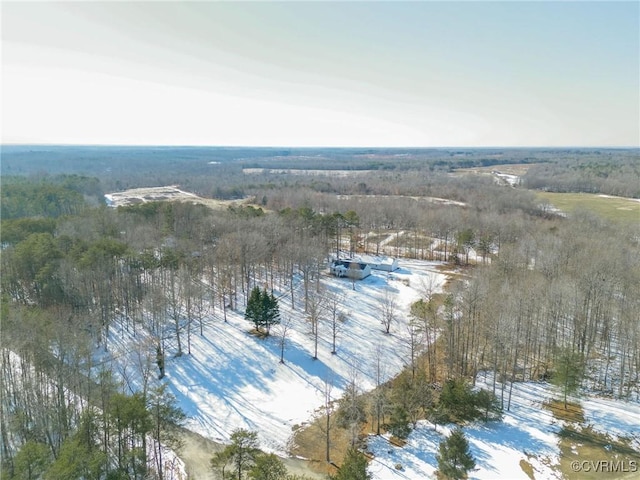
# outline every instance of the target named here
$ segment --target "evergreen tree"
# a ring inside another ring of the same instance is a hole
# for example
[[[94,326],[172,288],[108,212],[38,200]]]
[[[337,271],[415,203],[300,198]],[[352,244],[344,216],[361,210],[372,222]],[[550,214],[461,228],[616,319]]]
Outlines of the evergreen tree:
[[[283,462],[274,454],[267,454],[256,457],[254,465],[249,472],[249,478],[253,480],[284,480],[287,475],[287,470]]]
[[[46,480],[63,480],[88,478],[97,479],[101,477],[105,473],[108,461],[107,455],[99,449],[91,449],[85,444],[74,438],[69,438],[62,444],[59,455],[54,462],[43,475]]]
[[[266,329],[267,336],[269,335],[271,326],[275,325],[280,323],[280,315],[278,303],[273,293],[270,294],[265,291],[264,290],[262,294],[263,314],[262,320],[260,326]]]
[[[25,443],[19,450],[14,459],[14,474],[12,478],[28,480],[35,480],[41,478],[44,472],[51,461],[51,454],[50,450],[46,444],[40,443],[30,440]]]
[[[478,412],[482,414],[485,422],[492,420],[500,420],[502,414],[499,401],[495,394],[488,390],[482,389],[474,393],[474,402]]]
[[[280,323],[280,317],[279,308],[277,300],[273,294],[269,294],[266,290],[261,290],[256,286],[251,291],[247,301],[247,306],[245,312],[245,319],[252,322],[258,331],[265,329],[267,335],[269,335],[271,326],[275,325]]]
[[[245,313],[245,319],[254,323],[256,329],[260,329],[259,328],[261,321],[263,305],[262,302],[262,293],[259,287],[256,286],[252,289],[248,298]]]
[[[395,436],[402,439],[406,439],[412,431],[411,427],[406,409],[401,405],[395,404],[392,411],[388,428],[389,431]]]
[[[572,350],[567,348],[562,350],[556,359],[554,372],[551,378],[551,382],[560,389],[563,394],[564,405],[565,411],[567,408],[567,396],[576,392],[580,385],[583,376],[584,366],[581,354]]]
[[[367,467],[368,463],[366,457],[360,452],[356,448],[352,447],[347,452],[343,462],[336,475],[332,477],[332,480],[370,480],[371,476],[367,471]]]
[[[436,457],[438,464],[438,474],[439,478],[450,480],[459,480],[466,479],[469,471],[475,469],[475,462],[470,452],[468,442],[464,435],[463,431],[458,427],[452,432],[450,436],[439,444],[439,451]]]
[[[214,470],[220,467],[223,478],[235,478],[238,480],[242,480],[249,470],[254,471],[254,467],[258,462],[259,454],[257,433],[242,429],[235,429],[231,435],[231,444],[225,447],[225,449],[215,454],[211,461],[211,466]],[[263,462],[264,472],[273,471],[268,469],[266,464],[276,463],[270,460]],[[254,478],[265,479],[276,479],[280,477],[259,476]],[[226,474],[225,469],[230,464],[234,472]]]
[[[434,430],[437,431],[437,426],[447,423],[448,419],[448,414],[446,413],[441,405],[437,405],[429,410],[428,415],[428,419],[432,422],[434,426]]]
[[[150,431],[151,437],[154,441],[154,452],[156,467],[156,472],[161,480],[163,479],[164,464],[163,459],[163,445],[170,447],[174,450],[178,450],[181,446],[181,439],[179,433],[179,428],[183,423],[186,417],[184,413],[177,404],[175,396],[167,390],[167,384],[162,384],[151,391],[148,406],[150,414],[151,427]]]
[[[475,403],[475,398],[471,387],[464,378],[447,380],[444,384],[439,399],[440,404],[443,409],[452,419],[457,421],[472,420],[479,416]]]
[[[213,457],[210,460],[210,468],[215,472],[220,471],[220,476],[223,480],[228,478],[226,471],[228,465],[231,458],[231,453],[228,447],[225,449],[215,453]]]
[[[444,384],[439,399],[439,406],[442,412],[447,416],[450,421],[469,421],[482,418],[486,421],[493,420],[499,420],[501,416],[501,412],[500,403],[497,398],[492,392],[482,389],[474,392],[470,384],[463,378],[449,380]]]
[[[114,450],[117,462],[117,469],[124,474],[132,473],[136,476],[143,476],[146,465],[145,436],[151,429],[151,419],[142,394],[136,393],[130,396],[119,393],[114,393],[109,400],[109,414],[111,426],[111,431],[117,446]]]

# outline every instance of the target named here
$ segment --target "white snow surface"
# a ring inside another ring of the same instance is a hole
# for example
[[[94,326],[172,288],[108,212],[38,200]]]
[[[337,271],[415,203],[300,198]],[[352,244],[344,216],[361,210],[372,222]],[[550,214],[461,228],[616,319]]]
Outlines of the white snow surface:
[[[492,172],[496,177],[505,182],[509,185],[512,186],[516,186],[520,184],[520,176],[509,174],[504,173],[497,171],[493,171],[495,172]]]
[[[272,327],[271,337],[262,339],[250,334],[251,324],[244,319],[244,306],[227,313],[228,322],[224,323],[220,309],[206,322],[202,338],[196,325],[192,326],[191,355],[186,354],[186,331],[182,332],[183,356],[174,358],[175,344],[168,343],[166,358],[166,381],[188,418],[186,427],[213,440],[227,442],[235,428],[244,428],[258,432],[261,447],[265,450],[285,455],[295,426],[307,423],[324,403],[324,392],[327,380],[332,383],[331,398],[338,399],[354,375],[362,391],[371,389],[375,386],[374,373],[375,352],[379,349],[383,360],[386,380],[400,372],[409,357],[408,325],[410,305],[421,297],[426,284],[441,292],[447,277],[437,269],[440,263],[414,260],[402,260],[399,269],[391,273],[374,271],[370,277],[356,282],[354,291],[351,280],[322,275],[321,282],[326,289],[343,296],[343,310],[349,319],[340,327],[337,339],[337,354],[331,354],[331,323],[326,317],[320,321],[319,332],[318,360],[313,359],[314,344],[304,310],[302,284],[297,287],[295,309],[291,309],[291,299],[287,291],[276,291],[283,323],[290,318],[291,328],[287,334],[284,365],[280,363],[279,326]],[[131,385],[140,385],[135,373],[136,358],[132,346],[145,341],[139,330],[135,338],[122,327],[112,329],[108,349],[116,370],[128,378]],[[380,302],[385,296],[388,291],[397,304],[397,315],[389,334],[385,334],[380,315]],[[158,374],[154,364],[151,375]]]
[[[186,427],[215,441],[228,442],[233,429],[244,428],[258,432],[261,448],[286,456],[294,427],[308,422],[323,405],[326,381],[332,382],[331,399],[338,399],[354,374],[362,390],[373,389],[375,352],[381,350],[386,380],[400,372],[409,357],[408,324],[410,305],[424,295],[425,289],[435,287],[435,292],[441,292],[447,277],[436,268],[442,263],[414,260],[400,260],[400,269],[392,273],[379,271],[352,286],[352,280],[322,275],[322,287],[344,296],[343,309],[349,317],[338,333],[337,354],[332,356],[330,322],[326,318],[320,321],[318,359],[313,359],[313,340],[303,307],[302,282],[296,288],[296,307],[292,309],[288,291],[277,292],[283,322],[291,320],[285,352],[285,363],[281,365],[278,327],[273,327],[271,337],[261,339],[248,333],[252,326],[244,318],[244,306],[227,312],[228,322],[224,323],[220,308],[206,321],[203,336],[199,335],[197,324],[193,326],[190,355],[186,353],[186,332],[183,328],[183,356],[175,358],[175,341],[167,340],[165,381],[188,417]],[[558,433],[563,426],[541,405],[558,394],[548,383],[527,382],[514,384],[510,411],[505,412],[501,422],[471,424],[463,427],[478,467],[471,475],[472,479],[529,479],[519,465],[523,459],[533,466],[537,479],[557,479],[561,475],[553,466],[559,463]],[[428,421],[420,421],[403,448],[392,446],[385,437],[369,436],[368,449],[374,456],[369,468],[374,480],[434,479],[438,446],[452,426],[439,426],[436,432]],[[631,438],[633,448],[640,450],[640,403],[585,396],[578,399],[584,411],[585,423],[606,434]],[[133,390],[140,387],[135,350],[152,350],[149,338],[139,327],[135,337],[120,325],[110,331],[108,352],[103,352],[102,359],[124,378]],[[389,335],[385,334],[380,319],[380,303],[386,291],[392,293],[397,305],[397,317]],[[477,386],[492,389],[491,379],[480,375]],[[157,369],[152,364],[151,375],[157,375]]]
[[[469,479],[484,480],[507,479],[530,479],[520,466],[521,459],[527,461],[534,470],[536,479],[562,479],[562,474],[553,467],[559,465],[559,438],[557,434],[564,424],[554,418],[551,412],[543,407],[543,403],[559,395],[549,383],[525,382],[514,384],[510,411],[505,411],[502,421],[472,424],[462,427],[476,462],[476,470],[470,473]],[[432,423],[420,421],[403,448],[395,447],[384,437],[369,436],[368,449],[374,456],[369,468],[373,480],[434,479],[437,466],[436,455],[439,443],[450,433],[452,426],[440,426],[435,431]],[[592,425],[594,430],[612,436],[623,436],[631,439],[631,447],[640,451],[640,403],[589,397],[574,398],[584,409],[585,425]],[[477,387],[492,390],[490,378],[479,377]],[[396,465],[403,466],[399,471]]]

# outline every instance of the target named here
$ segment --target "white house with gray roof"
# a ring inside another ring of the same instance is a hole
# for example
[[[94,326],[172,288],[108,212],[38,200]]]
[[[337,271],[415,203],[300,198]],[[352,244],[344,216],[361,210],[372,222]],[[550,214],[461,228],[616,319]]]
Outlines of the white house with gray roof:
[[[371,275],[371,266],[367,264],[354,259],[346,260],[333,260],[330,264],[329,269],[332,274],[338,277],[343,277],[361,280]]]

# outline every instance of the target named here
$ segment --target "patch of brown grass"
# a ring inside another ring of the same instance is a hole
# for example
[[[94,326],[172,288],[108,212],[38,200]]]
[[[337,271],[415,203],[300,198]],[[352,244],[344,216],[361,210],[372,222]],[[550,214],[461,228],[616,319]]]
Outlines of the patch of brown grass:
[[[629,446],[627,439],[615,438],[609,435],[594,431],[590,425],[585,427],[577,425],[571,425],[563,428],[559,433],[560,440],[559,444],[560,450],[560,469],[566,479],[571,480],[583,480],[637,478],[637,471],[630,478],[629,473],[633,462],[640,466],[640,453]],[[588,460],[587,466],[576,471],[574,461],[584,462]],[[619,469],[615,472],[596,468],[597,465],[604,465]]]
[[[440,264],[436,266],[435,265],[435,269],[448,276],[445,282],[444,290],[448,291],[451,284],[456,281],[467,280],[470,276],[470,274],[463,271],[464,270],[470,270],[473,266],[471,265],[466,267],[462,266],[453,266],[449,264]]]
[[[564,212],[572,212],[582,210],[587,210],[605,219],[616,222],[623,223],[633,223],[635,226],[640,218],[640,204],[634,199],[620,197],[606,196],[602,196],[598,194],[541,192],[536,191],[536,195],[541,199],[553,205],[557,208]]]
[[[570,402],[567,403],[567,408],[565,409],[563,400],[553,400],[543,403],[543,407],[550,411],[556,419],[562,421],[580,423],[584,422],[584,412],[581,405]]]
[[[526,460],[525,459],[521,459],[519,463],[519,465],[523,471],[531,480],[535,480],[534,470],[532,465]]]
[[[403,448],[407,443],[407,441],[401,438],[396,437],[392,435],[389,439],[389,443],[394,446],[396,447]]]
[[[260,330],[254,328],[250,330],[249,329],[248,334],[256,337],[262,339],[267,338],[269,335],[266,331]]]
[[[560,462],[557,468],[567,480],[594,480],[602,478],[611,479],[629,478],[625,471],[612,472],[605,470],[598,470],[594,465],[601,465],[597,462],[606,462],[605,466],[630,466],[632,461],[640,465],[640,453],[631,447],[628,438],[617,438],[594,430],[591,425],[584,425],[584,412],[580,405],[573,403],[568,403],[565,410],[563,400],[554,400],[543,403],[543,407],[552,412],[555,419],[566,422],[559,433]],[[574,461],[589,462],[585,468],[576,469]]]
[[[322,415],[318,415],[312,422],[295,430],[293,437],[292,446],[290,449],[290,454],[307,459],[312,470],[323,474],[335,474],[337,471],[334,464],[341,465],[345,455],[350,445],[350,440],[347,431],[334,425],[330,426],[330,447],[329,454],[330,462],[326,462],[326,416]]]

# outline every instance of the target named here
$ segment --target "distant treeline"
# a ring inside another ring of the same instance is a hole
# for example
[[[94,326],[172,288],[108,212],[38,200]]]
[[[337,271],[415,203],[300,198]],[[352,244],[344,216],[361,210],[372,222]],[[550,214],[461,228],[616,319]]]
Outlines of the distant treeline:
[[[2,149],[1,177],[27,176],[32,178],[72,174],[96,179],[105,192],[141,187],[176,185],[201,196],[225,199],[242,198],[264,190],[304,186],[316,191],[346,194],[421,194],[412,178],[420,177],[422,183],[429,183],[428,177],[452,173],[458,169],[510,164],[532,164],[522,183],[529,188],[554,191],[589,192],[635,197],[640,196],[640,165],[637,149],[471,148],[273,148],[241,147],[161,147],[4,145]],[[242,172],[246,168],[313,170],[345,170],[360,171],[357,178],[349,177],[342,179],[328,176],[279,174],[266,172],[247,175]],[[396,174],[404,178],[399,183]]]
[[[545,149],[488,149],[394,148],[274,148],[242,147],[175,147],[83,146],[8,145],[3,145],[1,175],[28,175],[46,172],[50,174],[73,173],[125,180],[125,175],[150,174],[164,174],[168,178],[186,174],[214,176],[218,166],[231,164],[239,168],[382,170],[432,169],[445,170],[510,163],[544,162],[576,152]]]
[[[39,217],[54,218],[64,215],[76,214],[89,205],[96,205],[104,203],[103,192],[98,179],[76,175],[60,175],[52,177],[45,175],[41,177],[32,177],[28,178],[16,176],[2,177],[0,197],[0,214],[2,219],[6,220],[27,217]]]
[[[561,158],[549,163],[533,165],[523,177],[523,185],[528,188],[557,192],[574,192],[599,193],[627,197],[640,198],[640,151],[635,149],[595,152],[579,157]]]

